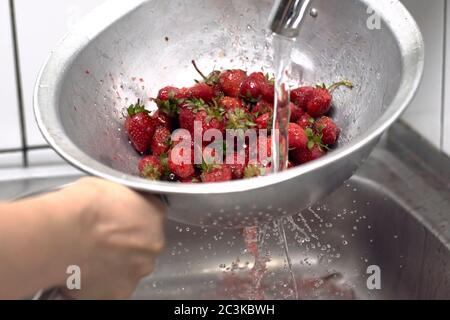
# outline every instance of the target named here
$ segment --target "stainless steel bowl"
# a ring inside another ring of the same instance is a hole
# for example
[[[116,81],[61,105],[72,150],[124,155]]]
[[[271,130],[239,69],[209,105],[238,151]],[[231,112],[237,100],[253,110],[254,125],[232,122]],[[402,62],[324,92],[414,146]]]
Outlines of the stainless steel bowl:
[[[424,61],[423,41],[417,24],[399,1],[385,0],[343,0],[337,1],[317,0],[313,3],[319,14],[316,18],[308,15],[292,56],[294,64],[294,78],[302,78],[307,82],[331,82],[344,78],[352,80],[357,86],[352,92],[337,92],[335,96],[335,116],[343,131],[337,150],[320,160],[279,174],[256,179],[216,184],[189,185],[146,181],[137,176],[138,156],[129,144],[123,130],[123,108],[136,99],[155,95],[156,90],[164,85],[189,85],[196,75],[189,62],[194,58],[204,69],[237,67],[258,70],[262,67],[269,72],[272,67],[270,44],[265,30],[272,4],[270,0],[202,0],[182,1],[133,0],[129,1],[110,1],[98,8],[75,30],[65,38],[51,55],[40,75],[35,92],[35,108],[38,123],[46,139],[58,153],[73,165],[91,174],[120,183],[141,191],[160,194],[166,200],[171,218],[184,223],[222,227],[238,227],[260,223],[297,213],[330,193],[348,179],[368,156],[382,134],[404,111],[419,85]],[[366,22],[381,18],[381,28],[372,30]]]

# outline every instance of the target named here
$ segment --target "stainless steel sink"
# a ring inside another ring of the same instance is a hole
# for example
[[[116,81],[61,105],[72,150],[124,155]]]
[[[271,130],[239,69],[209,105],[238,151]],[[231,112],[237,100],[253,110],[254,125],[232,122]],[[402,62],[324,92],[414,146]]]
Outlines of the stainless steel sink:
[[[411,151],[400,146],[412,137],[405,128],[396,127],[393,134],[375,152],[359,173],[327,199],[300,214],[286,224],[287,242],[300,299],[450,299],[450,213],[448,209],[450,204],[449,180],[443,171],[431,171],[420,162]],[[248,298],[247,290],[252,280],[248,272],[254,261],[253,256],[246,252],[242,235],[235,231],[208,230],[171,223],[168,227],[168,245],[166,253],[160,260],[156,273],[141,284],[134,297],[138,299],[205,299],[218,298],[229,299]],[[261,250],[270,252],[270,260],[262,285],[266,298],[283,299],[295,298],[293,281],[289,270],[284,248],[276,226],[269,226]],[[369,290],[367,284],[371,265],[381,269],[381,290]],[[434,158],[436,167],[439,161]]]
[[[299,298],[304,299],[450,299],[450,172],[449,159],[439,154],[402,124],[397,124],[357,174],[341,188],[324,200],[285,223],[285,228],[290,261],[286,260],[286,253],[279,227],[270,224],[262,232],[264,239],[260,249],[262,253],[270,253],[270,260],[261,283],[261,292],[266,298],[283,299],[296,298],[294,281],[288,267],[291,262]],[[171,222],[167,225],[167,250],[159,260],[155,273],[143,281],[134,295],[134,299],[248,299],[252,280],[249,271],[255,259],[247,251],[241,232],[233,230],[204,229]],[[379,267],[381,274],[381,289],[369,290],[367,284],[369,266]],[[70,181],[72,177],[53,180],[55,186]]]

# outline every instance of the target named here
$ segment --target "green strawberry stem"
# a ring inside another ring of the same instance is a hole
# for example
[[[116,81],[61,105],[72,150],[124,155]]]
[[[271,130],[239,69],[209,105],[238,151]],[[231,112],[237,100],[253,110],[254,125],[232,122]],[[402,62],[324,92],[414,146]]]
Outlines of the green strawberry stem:
[[[145,107],[142,103],[140,99],[138,99],[137,103],[128,107],[127,110],[129,116],[132,117],[140,113],[149,113],[149,111],[145,109]]]
[[[329,91],[331,92],[342,86],[344,86],[350,89],[353,89],[354,87],[353,83],[349,81],[345,80],[343,81],[342,81],[335,83],[328,88]]]
[[[209,80],[208,77],[207,78],[204,74],[198,67],[195,60],[192,60],[192,63],[195,69],[203,79],[204,81],[208,81]]]

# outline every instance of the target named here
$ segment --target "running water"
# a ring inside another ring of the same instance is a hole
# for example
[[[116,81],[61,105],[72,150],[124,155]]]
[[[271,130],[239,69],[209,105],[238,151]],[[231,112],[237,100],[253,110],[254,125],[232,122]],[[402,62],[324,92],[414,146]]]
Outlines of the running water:
[[[291,56],[294,40],[280,36],[274,35],[272,40],[275,72],[275,92],[274,115],[272,133],[272,163],[273,173],[281,172],[287,169],[289,160],[288,129],[290,117],[290,108],[289,110],[290,98],[289,86],[291,70]],[[261,299],[265,297],[261,290],[261,282],[266,270],[266,261],[262,261],[258,248],[257,238],[258,228],[253,227],[244,229],[244,236],[247,246],[248,251],[253,254],[255,260],[255,264],[251,273],[254,285],[253,292],[253,297]],[[280,240],[283,244],[296,301],[300,298],[297,286],[297,282],[293,268],[288,246],[285,229],[284,220],[281,219],[275,223],[275,227],[279,229],[280,236]]]
[[[287,38],[282,36],[274,35],[272,39],[274,60],[275,78],[275,91],[274,112],[272,136],[272,163],[273,173],[281,172],[287,169],[288,165],[288,156],[289,152],[288,139],[288,129],[290,117],[290,108],[289,110],[290,97],[289,86],[291,70],[291,54],[294,42],[292,38]]]
[[[273,173],[281,172],[288,168],[289,155],[288,130],[290,119],[290,94],[289,87],[292,63],[291,62],[291,55],[294,43],[294,39],[288,38],[282,36],[274,35],[272,42],[273,43],[275,76],[275,93],[274,114],[272,140],[272,161]],[[280,231],[281,240],[283,244],[290,275],[292,280],[293,290],[295,294],[295,299],[298,300],[299,298],[297,283],[290,255],[286,236],[284,219],[280,219],[276,224]]]

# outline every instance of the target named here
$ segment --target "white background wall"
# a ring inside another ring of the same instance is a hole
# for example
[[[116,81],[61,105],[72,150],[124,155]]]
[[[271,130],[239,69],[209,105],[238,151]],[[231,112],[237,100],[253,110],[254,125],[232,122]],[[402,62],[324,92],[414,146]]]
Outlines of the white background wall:
[[[418,0],[402,0],[415,18],[421,28],[424,38],[426,49],[426,56],[424,77],[420,88],[415,99],[405,114],[404,119],[409,125],[418,131],[439,149],[443,147],[442,143],[443,91],[444,63],[445,59],[444,54],[444,48],[445,42],[444,37],[445,21],[445,0],[434,0],[430,1]]]
[[[33,88],[39,70],[49,53],[61,37],[89,11],[104,0],[14,0],[15,5],[17,34],[24,102],[26,137],[28,145],[38,149],[30,152],[30,164],[39,164],[61,160],[49,150],[39,150],[39,147],[46,144],[40,134],[35,122],[32,107]],[[444,86],[442,81],[446,78],[447,87],[450,86],[450,38],[445,44],[444,29],[450,30],[450,22],[445,27],[445,2],[450,0],[401,0],[416,18],[423,32],[427,49],[426,68],[423,83],[414,102],[404,116],[404,120],[437,147],[446,151],[450,156],[450,89],[443,95]],[[0,119],[0,150],[21,148],[21,138],[18,113],[17,93],[11,30],[9,0],[0,0],[0,68],[1,72],[0,83],[0,96],[2,115]],[[21,154],[17,153],[0,154],[0,167],[12,165],[21,165]],[[444,62],[447,58],[447,72],[444,74]],[[449,5],[446,10],[450,12]]]

